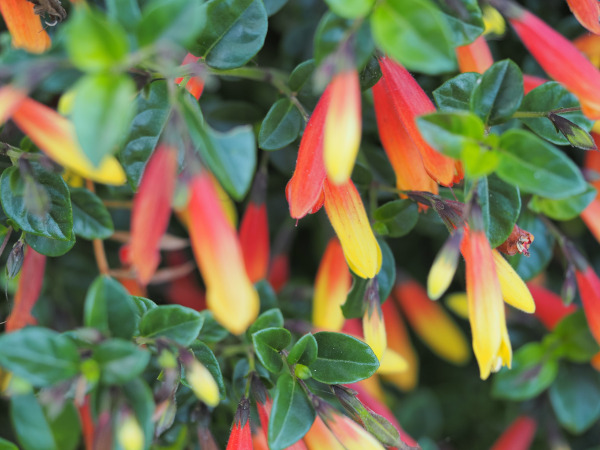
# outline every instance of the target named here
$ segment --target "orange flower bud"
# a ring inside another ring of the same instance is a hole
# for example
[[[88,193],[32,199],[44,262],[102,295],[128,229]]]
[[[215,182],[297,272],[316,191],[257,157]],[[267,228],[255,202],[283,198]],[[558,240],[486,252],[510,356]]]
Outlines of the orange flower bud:
[[[493,58],[485,37],[481,35],[471,43],[466,45],[457,47],[456,52],[460,73],[471,72],[483,73],[494,63]]]
[[[248,450],[252,449],[252,440],[250,424],[250,405],[248,399],[242,396],[235,415],[226,450]]]
[[[188,80],[185,86],[186,90],[191,94],[198,100],[203,92],[204,85],[204,81],[201,77],[197,76],[191,76]],[[196,63],[200,58],[188,53],[182,62],[182,66],[189,64]],[[174,79],[175,83],[181,85],[185,77],[179,77]]]
[[[34,13],[34,3],[24,0],[2,0],[0,3],[0,12],[9,31],[12,37],[12,45],[17,48],[22,48],[32,53],[42,53],[51,47],[51,41],[49,36],[41,22],[39,15]]]

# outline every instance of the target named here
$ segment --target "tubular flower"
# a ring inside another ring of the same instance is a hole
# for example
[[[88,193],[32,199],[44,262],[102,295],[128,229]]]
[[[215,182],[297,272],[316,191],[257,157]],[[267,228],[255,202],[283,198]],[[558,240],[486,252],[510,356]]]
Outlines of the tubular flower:
[[[500,286],[503,299],[508,304],[527,313],[533,313],[535,310],[535,303],[531,294],[526,285],[513,268],[499,252],[495,249],[491,251],[495,270]]]
[[[266,173],[259,171],[256,177],[253,190],[248,204],[240,225],[239,237],[245,265],[250,281],[254,283],[262,279],[266,278],[268,269],[270,249],[268,220],[265,200],[266,194]]]
[[[125,173],[115,157],[106,155],[99,167],[94,167],[84,153],[77,141],[73,124],[68,120],[50,108],[32,99],[26,98],[21,100],[18,107],[13,110],[12,119],[19,128],[48,156],[59,164],[85,177],[104,184],[121,185],[126,182]]]
[[[428,275],[427,286],[427,292],[430,299],[435,300],[439,299],[448,288],[453,278],[457,268],[460,251],[460,246],[463,236],[463,230],[458,228],[446,242],[436,257]]]
[[[511,424],[492,446],[490,450],[528,450],[532,443],[536,433],[537,423],[534,419],[526,416],[520,416],[511,423]]]
[[[190,197],[187,209],[189,216],[189,230],[194,254],[206,285],[206,295],[208,308],[212,311],[217,321],[234,334],[242,334],[258,315],[259,305],[258,295],[246,272],[240,245],[234,229],[226,217],[208,172],[203,171],[192,179],[190,186]]]
[[[510,367],[512,358],[512,351],[506,326],[502,294],[495,267],[493,254],[486,236],[484,232],[470,230],[465,236],[462,243],[462,251],[466,265],[466,279],[469,316],[473,338],[473,349],[479,365],[481,379],[487,379],[491,372],[497,371],[504,365]]]
[[[591,266],[588,266],[581,271],[578,267],[575,272],[577,282],[587,322],[590,330],[596,341],[600,344],[600,280]]]
[[[396,176],[396,185],[399,190],[407,190],[426,191],[437,194],[439,189],[436,182],[430,177],[425,169],[420,151],[403,124],[390,95],[390,89],[385,79],[382,77],[373,88],[374,105],[379,135],[384,149]]]
[[[31,53],[42,53],[51,47],[51,41],[49,36],[41,22],[40,16],[36,15],[34,11],[34,4],[26,0],[2,0],[0,3],[0,12],[12,37],[12,45],[17,48],[22,48]]]
[[[567,0],[570,9],[581,25],[591,32],[596,34],[600,34],[600,24],[599,20],[600,12],[600,5],[597,0]]]
[[[271,260],[268,275],[268,280],[273,289],[276,293],[280,292],[283,287],[289,279],[289,257],[286,253],[282,253],[274,256]]]
[[[383,450],[384,446],[371,434],[347,416],[341,414],[331,407],[319,411],[319,414],[323,419],[326,425],[338,441],[347,450],[360,450],[369,449],[374,450],[379,449]]]
[[[144,171],[138,191],[134,197],[131,220],[131,242],[128,254],[130,263],[136,270],[139,281],[144,285],[148,284],[159,264],[160,260],[159,243],[167,228],[171,212],[171,201],[175,189],[177,170],[177,149],[166,145],[159,145],[151,157]]]
[[[532,283],[528,283],[528,287],[534,299],[536,307],[535,315],[544,325],[547,329],[551,330],[565,317],[576,311],[578,309],[576,305],[572,304],[567,306],[563,302],[560,296],[541,286]]]
[[[600,67],[600,36],[592,34],[584,34],[573,41],[573,43],[577,49],[579,49],[590,61],[595,67]]]
[[[401,356],[407,363],[407,370],[393,374],[384,375],[385,380],[389,381],[404,391],[409,391],[414,389],[418,382],[418,378],[419,364],[418,357],[411,342],[408,332],[399,312],[394,305],[392,300],[389,299],[381,305],[385,323],[388,347]]]
[[[600,119],[600,71],[587,59],[577,49],[573,44],[529,11],[518,8],[518,13],[509,18],[513,27],[523,43],[542,67],[552,78],[561,83],[570,91],[577,96],[580,101],[582,109],[585,115],[593,119]]]
[[[342,313],[341,306],[346,300],[352,282],[352,278],[345,260],[342,248],[337,238],[332,238],[328,244],[319,266],[315,282],[315,286],[313,303],[312,322],[315,327],[333,331],[340,331],[345,320]]]
[[[128,412],[124,417],[121,417],[117,426],[116,435],[117,440],[122,448],[125,450],[142,450],[144,447],[144,433],[138,421],[132,413]]]
[[[456,52],[459,69],[461,73],[470,72],[484,73],[493,63],[493,58],[485,37],[481,35],[471,43],[467,45],[456,47]]]
[[[325,164],[328,179],[335,184],[344,184],[349,180],[360,145],[362,124],[361,113],[361,95],[358,72],[353,68],[340,72],[334,76],[329,86],[330,94],[330,101],[325,120],[323,160]]]
[[[250,407],[249,400],[243,396],[240,401],[235,415],[226,450],[247,450],[252,449],[252,440],[250,424]]]
[[[583,221],[586,225],[597,241],[600,242],[600,201],[597,197],[588,205],[580,215]]]
[[[435,181],[445,186],[451,186],[455,181],[455,163],[453,159],[439,153],[426,143],[419,131],[416,122],[417,117],[424,114],[435,112],[435,107],[416,81],[404,67],[388,58],[380,58],[380,65],[383,78],[388,87],[389,95],[399,117],[407,132],[419,150],[426,170]]]
[[[14,111],[27,96],[27,94],[25,90],[18,88],[12,85],[6,85],[0,88],[0,124],[2,124],[10,117],[11,117]]]
[[[18,285],[14,298],[14,305],[6,323],[6,331],[9,332],[15,331],[28,325],[32,325],[37,323],[31,312],[41,292],[45,269],[46,257],[38,253],[30,247],[27,247],[25,254]]]
[[[424,288],[416,281],[405,278],[398,280],[392,291],[394,297],[412,328],[427,345],[439,356],[446,360],[455,364],[465,364],[470,358],[470,354],[467,341],[460,329],[438,303],[430,301]]]
[[[344,450],[345,448],[336,438],[321,418],[317,415],[311,427],[303,439],[304,442],[309,450]]]
[[[204,81],[201,77],[197,76],[191,76],[185,85],[186,90],[191,94],[198,100],[203,92],[204,85]],[[192,64],[197,62],[200,58],[188,53],[182,62],[182,65]],[[179,77],[174,80],[176,84],[181,85],[185,78],[183,77]]]
[[[362,278],[372,278],[379,272],[382,262],[382,254],[369,223],[362,201],[359,194],[351,180],[342,185],[337,186],[326,180],[324,186],[325,209],[332,225],[341,243],[345,258],[352,271]]]
[[[387,346],[387,341],[386,328],[382,313],[381,306],[378,295],[374,296],[368,295],[367,307],[362,319],[362,328],[365,341],[371,348],[380,362],[381,361],[386,350]],[[375,283],[375,289],[377,286]]]

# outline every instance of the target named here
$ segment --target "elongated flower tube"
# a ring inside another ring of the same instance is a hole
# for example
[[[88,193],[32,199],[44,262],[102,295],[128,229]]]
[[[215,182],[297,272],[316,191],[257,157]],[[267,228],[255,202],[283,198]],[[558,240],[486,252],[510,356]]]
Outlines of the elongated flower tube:
[[[596,341],[600,344],[600,280],[592,267],[589,265],[583,269],[577,268],[575,272],[577,282],[587,322],[590,330]]]
[[[57,163],[87,178],[104,184],[121,185],[126,182],[125,173],[115,157],[111,156],[105,157],[99,167],[94,167],[84,153],[77,141],[73,124],[50,108],[34,100],[27,98],[22,100],[13,112],[12,119],[21,130],[47,155]]]
[[[471,72],[484,73],[494,62],[493,58],[485,37],[482,34],[471,43],[463,46],[456,47],[456,52],[459,69],[461,73]]]
[[[597,241],[600,242],[600,200],[596,198],[585,208],[580,215],[581,218]]]
[[[313,424],[303,439],[304,442],[309,450],[345,450],[345,448],[338,440],[321,418],[317,415]]]
[[[243,396],[238,405],[235,415],[226,450],[247,450],[252,449],[252,440],[250,424],[250,407],[249,400]]]
[[[551,77],[562,84],[570,91],[577,96],[580,101],[582,109],[585,115],[593,119],[600,119],[600,71],[583,55],[577,49],[573,44],[540,19],[528,11],[516,7],[511,9],[512,17],[509,17],[510,22],[524,44],[536,60]]]
[[[315,282],[312,316],[312,322],[315,327],[326,330],[337,331],[341,330],[343,324],[345,319],[340,306],[345,302],[352,283],[352,278],[346,262],[342,248],[337,238],[332,238],[328,244],[319,266]]]
[[[159,242],[166,231],[171,213],[171,201],[175,189],[177,170],[177,149],[166,145],[159,145],[149,160],[142,177],[138,191],[134,197],[131,220],[131,241],[128,255],[130,264],[135,268],[139,281],[144,285],[148,284],[156,270],[160,261]]]
[[[413,140],[404,126],[396,107],[391,98],[390,89],[383,76],[372,89],[379,136],[387,156],[390,161],[396,177],[396,185],[399,190],[427,191],[436,194],[438,193],[438,185],[428,174],[425,168],[421,154],[418,147]]]
[[[510,368],[512,360],[512,351],[506,326],[502,294],[495,267],[494,260],[485,232],[478,230],[469,230],[462,242],[462,251],[466,265],[466,279],[469,314],[473,339],[473,349],[479,365],[481,379],[487,379],[491,372],[497,372],[504,364]]]
[[[600,12],[600,5],[597,0],[567,0],[570,9],[581,25],[591,32],[596,34],[600,34],[600,24],[599,20]]]
[[[204,86],[204,81],[201,77],[197,76],[191,76],[188,80],[184,88],[198,100],[203,92]],[[196,63],[200,58],[188,53],[182,62],[182,66],[189,64]],[[175,78],[175,83],[180,85],[184,81],[184,77]]]
[[[565,305],[564,304],[560,296],[549,290],[541,286],[532,283],[528,283],[528,287],[534,299],[536,306],[535,316],[538,318],[547,329],[551,330],[565,317],[571,314],[577,310],[577,306],[573,304]]]
[[[258,315],[259,305],[258,295],[246,272],[239,242],[235,231],[226,217],[207,170],[203,171],[192,179],[190,186],[190,197],[187,209],[189,216],[189,231],[195,257],[205,282],[207,293],[207,304],[218,322],[234,334],[242,334]]]
[[[463,236],[463,229],[457,229],[446,242],[436,257],[428,275],[427,284],[427,292],[430,299],[435,300],[440,298],[450,285],[456,271],[460,254],[460,246]]]
[[[381,307],[378,290],[378,282],[369,283],[365,296],[367,305],[362,320],[362,328],[365,341],[371,348],[375,354],[378,360],[382,361],[385,352],[387,347],[387,340],[386,329]]]
[[[207,405],[213,407],[217,406],[220,400],[219,388],[214,378],[208,369],[201,363],[197,359],[190,351],[185,350],[180,352],[180,359],[185,369],[185,378],[196,397]]]
[[[504,257],[495,249],[491,251],[496,275],[500,285],[502,296],[505,302],[516,308],[528,313],[533,313],[535,310],[535,303],[529,290],[524,282]]]
[[[41,292],[44,277],[46,257],[38,253],[30,247],[27,247],[25,254],[18,285],[14,298],[14,304],[6,323],[6,331],[9,332],[15,331],[29,325],[33,325],[37,323],[31,312]]]
[[[268,280],[271,285],[273,289],[276,293],[280,292],[283,287],[289,279],[289,257],[287,253],[281,253],[274,256],[271,261],[268,273]]]
[[[324,125],[330,101],[330,89],[326,89],[322,95],[309,120],[303,134],[300,145],[294,173],[286,187],[286,196],[290,210],[291,218],[299,219],[310,213],[315,213],[323,204],[323,185],[326,175],[323,159],[323,147]]]
[[[370,433],[347,416],[343,415],[333,408],[327,405],[324,409],[323,406],[318,412],[321,417],[324,421],[331,432],[346,450],[361,450],[368,449],[375,450],[379,449],[384,450],[384,446]]]
[[[527,416],[517,417],[492,446],[490,450],[528,450],[530,447],[534,439],[537,427],[537,422],[533,419]]]
[[[404,67],[388,58],[380,58],[380,65],[384,79],[388,86],[391,99],[402,123],[410,136],[421,153],[426,170],[433,179],[444,186],[451,186],[455,180],[455,161],[433,149],[423,138],[416,124],[416,118],[424,114],[435,112],[435,107],[416,81]]]
[[[0,12],[11,35],[12,39],[12,45],[17,48],[21,48],[32,53],[42,53],[51,47],[51,41],[49,36],[41,22],[40,16],[36,15],[34,11],[34,4],[26,0],[2,0],[0,3]]]
[[[120,445],[125,450],[142,450],[144,447],[144,433],[139,423],[134,415],[129,411],[124,414],[123,413],[117,423],[116,438]]]
[[[379,272],[382,262],[381,250],[376,240],[367,217],[362,200],[351,179],[345,184],[337,186],[326,180],[324,186],[325,209],[332,225],[340,241],[347,262],[351,270],[362,278],[372,278]]]
[[[340,72],[334,76],[329,86],[330,92],[330,101],[325,121],[323,159],[325,164],[328,179],[335,184],[344,184],[349,180],[360,145],[362,124],[361,111],[361,94],[358,73],[354,67]]]
[[[439,304],[430,300],[424,288],[417,282],[401,275],[393,289],[392,293],[394,298],[400,307],[411,327],[418,335],[437,355],[454,364],[465,364],[470,358],[469,346],[465,337],[460,329]]]

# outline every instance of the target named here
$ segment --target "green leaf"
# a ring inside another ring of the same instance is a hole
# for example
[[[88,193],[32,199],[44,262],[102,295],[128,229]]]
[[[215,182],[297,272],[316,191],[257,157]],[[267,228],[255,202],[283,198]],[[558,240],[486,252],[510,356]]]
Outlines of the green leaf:
[[[347,19],[355,19],[367,15],[373,6],[375,0],[325,0],[330,9],[336,14]]]
[[[135,96],[136,88],[132,79],[128,75],[100,73],[87,75],[80,79],[75,88],[75,94],[71,116],[77,137],[85,154],[94,166],[99,166],[105,157],[114,153],[118,150],[129,129],[131,121],[135,113],[135,106],[132,100]]]
[[[294,104],[288,98],[283,98],[273,104],[262,123],[258,136],[259,147],[265,150],[276,150],[282,148],[296,140],[301,130],[303,123],[302,116]]]
[[[287,358],[288,364],[294,364],[299,363],[307,366],[314,362],[317,357],[318,349],[317,341],[311,333],[308,333],[303,336],[294,344],[289,353]]]
[[[76,241],[75,233],[73,233],[70,240],[66,241],[49,238],[32,234],[26,234],[25,239],[26,243],[32,247],[37,252],[46,256],[55,257],[61,256],[67,253],[74,245]]]
[[[483,33],[485,27],[482,16],[482,13],[476,0],[459,0],[455,2],[438,1],[447,22],[452,32],[453,41],[455,46],[459,46],[466,45],[472,42]]]
[[[198,337],[199,340],[204,342],[211,343],[219,342],[224,339],[229,335],[229,332],[216,321],[211,311],[206,310],[199,312],[204,318],[204,322],[200,333]]]
[[[548,355],[545,346],[536,342],[527,344],[519,349],[514,355],[511,369],[504,369],[493,377],[493,382],[492,395],[496,397],[516,401],[521,401],[534,398],[550,386],[555,379],[558,372],[558,361]]]
[[[144,433],[144,449],[148,450],[153,441],[154,433],[154,426],[153,415],[156,407],[154,403],[152,392],[147,383],[143,379],[139,378],[130,381],[122,386],[122,391],[126,400],[128,405],[132,408],[139,423]]]
[[[516,185],[523,191],[554,199],[562,199],[585,191],[587,185],[578,167],[563,153],[551,145],[532,134],[523,130],[511,129],[503,134],[500,139],[500,163],[497,170],[498,176],[507,182]]]
[[[11,442],[5,439],[0,437],[0,450],[19,450],[17,446]]]
[[[563,365],[560,370],[556,381],[549,390],[552,407],[560,424],[570,432],[574,434],[581,434],[591,427],[600,417],[600,375],[589,367],[583,366]]]
[[[484,120],[485,123],[494,124],[499,123],[508,119],[517,111],[523,98],[523,79],[522,74],[518,66],[512,61],[507,59],[493,64],[482,76],[479,82],[473,91],[471,98],[471,110]]]
[[[519,111],[524,112],[547,112],[562,108],[574,108],[581,107],[578,99],[564,87],[560,84],[556,82],[547,82],[529,92],[524,98]],[[537,117],[533,118],[520,118],[520,120],[539,136],[555,144],[562,145],[568,145],[569,141],[558,131],[547,117]],[[591,129],[593,121],[585,117],[581,111],[566,113],[559,114],[587,131]]]
[[[219,69],[230,69],[242,66],[258,53],[262,47],[267,33],[268,23],[267,12],[262,0],[210,0],[202,5],[202,13],[198,16],[203,18],[200,31],[195,43],[190,50],[193,54],[204,58],[206,63],[210,66]]]
[[[226,390],[223,378],[219,364],[214,354],[209,347],[199,340],[195,340],[191,345],[191,349],[198,360],[206,367],[213,377],[219,388],[219,392],[222,399],[226,397]]]
[[[473,179],[491,174],[498,166],[500,158],[497,152],[492,150],[485,145],[473,142],[465,142],[461,152],[460,158],[463,164],[463,168],[465,173],[465,178]]]
[[[415,202],[408,200],[395,200],[387,203],[376,209],[373,214],[375,221],[373,228],[378,234],[385,235],[392,237],[400,237],[409,233],[414,227],[418,220],[418,207]]]
[[[314,59],[310,59],[298,64],[294,69],[290,75],[288,82],[289,88],[294,92],[298,92],[306,86],[310,84],[311,78],[316,68],[316,64]]]
[[[85,299],[84,308],[84,322],[85,326],[92,327],[97,329],[104,334],[125,339],[130,339],[134,334],[137,328],[137,324],[135,320],[137,309],[136,305],[129,294],[119,282],[108,276],[101,275],[95,279],[88,291]]]
[[[102,342],[93,350],[92,357],[98,364],[101,370],[101,382],[108,385],[123,384],[135,378],[141,374],[147,366],[150,359],[150,353],[131,342],[120,339],[111,339]]]
[[[192,309],[178,305],[161,305],[146,312],[142,318],[140,325],[140,335],[149,338],[156,338],[161,337],[170,339],[183,346],[188,346],[197,338],[203,325],[203,321],[204,317],[198,312]]]
[[[555,354],[576,363],[588,363],[600,350],[600,348],[591,333],[583,310],[578,310],[562,319],[556,326],[551,335],[558,343],[554,350]]]
[[[544,214],[549,217],[556,220],[570,220],[578,216],[595,198],[597,193],[595,188],[589,185],[583,193],[573,195],[563,199],[557,200],[553,200],[537,196],[533,196],[531,200],[528,204],[528,208],[535,212]]]
[[[269,309],[277,308],[277,296],[271,285],[268,280],[262,279],[255,283],[255,288],[259,296],[260,304],[260,311],[264,312]]]
[[[84,188],[71,188],[71,199],[73,211],[73,232],[77,235],[87,239],[105,239],[111,236],[114,231],[114,226],[109,212],[102,202],[95,194]]]
[[[90,8],[77,8],[69,20],[66,27],[66,47],[70,58],[74,65],[83,71],[96,72],[110,69],[126,59],[129,47],[126,33],[119,23],[107,20],[103,14]]]
[[[280,352],[290,344],[291,340],[291,333],[287,330],[283,328],[272,327],[261,330],[252,335],[252,339],[257,357],[267,370],[276,373],[280,371],[283,365],[282,358]]]
[[[470,112],[441,112],[429,114],[422,116],[417,119],[417,123],[420,131],[423,136],[431,146],[441,153],[459,159],[466,144],[473,144],[479,147],[479,143],[484,140],[485,132],[485,127],[480,118]]]
[[[487,177],[488,191],[489,212],[490,216],[489,225],[487,232],[488,239],[492,248],[499,246],[505,241],[511,233],[516,223],[520,213],[521,207],[521,198],[518,188],[514,186],[504,182],[495,175]]]
[[[251,335],[258,331],[263,330],[261,329],[276,327],[280,328],[284,326],[284,321],[283,316],[280,309],[274,308],[266,311],[259,315],[253,324],[249,327],[248,334]]]
[[[80,359],[77,348],[70,338],[48,329],[39,327],[28,327],[0,336],[0,365],[4,368],[18,376],[23,378],[33,385],[39,387],[49,386],[72,377],[78,373]]]
[[[123,27],[129,31],[135,30],[141,18],[141,12],[137,0],[106,0],[105,4],[106,4],[107,15],[110,21],[118,21]]]
[[[30,164],[35,181],[44,188],[49,197],[50,203],[46,209],[46,213],[41,216],[36,215],[26,209],[24,200],[25,182],[25,177],[21,175],[17,167],[10,167],[3,171],[0,181],[0,198],[2,202],[2,206],[7,216],[11,219],[24,231],[32,234],[65,241],[70,241],[73,227],[72,208],[68,188],[61,176],[45,170],[37,163]]]
[[[371,376],[379,368],[379,361],[369,346],[365,343],[353,337],[341,333],[327,332],[319,332],[314,335],[318,345],[318,354],[316,359],[309,367],[315,380],[328,384],[344,384],[357,382]]]
[[[511,265],[517,272],[524,281],[528,281],[543,271],[552,258],[555,239],[553,235],[540,218],[524,208],[518,221],[518,226],[534,235],[535,240],[530,249],[530,256],[528,257],[519,253],[508,258]]]
[[[361,91],[366,91],[371,88],[381,79],[382,75],[381,69],[378,61],[375,56],[371,56],[363,69],[359,74],[359,78],[360,86]]]
[[[139,335],[139,325],[144,314],[149,310],[157,307],[157,304],[151,300],[143,297],[131,296],[131,299],[135,308],[135,312],[134,314],[133,321],[136,327],[133,335]]]
[[[169,116],[171,108],[169,102],[166,81],[155,81],[150,84],[146,96],[143,90],[137,98],[137,113],[131,123],[129,134],[125,141],[125,145],[120,154],[120,158],[132,188],[136,191],[148,160],[157,144]]]
[[[305,392],[296,380],[288,373],[283,373],[278,379],[275,391],[272,410],[269,418],[268,437],[269,448],[273,450],[282,450],[290,446],[302,438],[308,431],[314,422],[316,415],[315,411]]]
[[[409,70],[433,75],[456,70],[456,64],[451,32],[442,13],[428,0],[407,0],[401,1],[385,0],[378,3],[371,17],[371,27],[375,42],[381,50],[404,65]]]
[[[440,87],[433,91],[433,96],[438,107],[442,111],[469,111],[471,98],[473,91],[481,79],[481,75],[476,73],[463,73],[443,83]]]
[[[171,46],[175,43],[188,48],[193,44],[201,29],[203,21],[197,19],[204,16],[203,0],[156,0],[150,2],[144,7],[141,20],[137,28],[138,40],[141,46],[146,46],[159,41],[165,46]]]
[[[265,8],[269,17],[277,13],[288,1],[289,0],[263,0],[264,2]]]

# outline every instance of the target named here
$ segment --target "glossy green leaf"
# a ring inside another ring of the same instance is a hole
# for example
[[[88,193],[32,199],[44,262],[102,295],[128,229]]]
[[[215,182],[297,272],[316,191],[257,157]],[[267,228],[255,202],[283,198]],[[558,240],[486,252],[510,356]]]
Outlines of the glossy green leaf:
[[[498,153],[478,143],[472,142],[465,142],[461,151],[460,160],[462,161],[465,178],[474,179],[491,174],[498,166],[500,159]]]
[[[314,59],[310,59],[298,64],[291,73],[288,81],[288,85],[290,89],[294,92],[298,92],[303,89],[306,85],[310,84],[311,78],[316,68],[316,64]]]
[[[198,337],[199,340],[207,343],[211,343],[218,342],[226,338],[229,334],[228,330],[223,327],[215,320],[212,312],[208,310],[204,310],[199,313],[204,317],[204,322],[200,333]]]
[[[507,59],[493,64],[482,76],[479,82],[473,91],[470,105],[473,112],[483,119],[484,123],[495,124],[508,119],[518,110],[523,98],[523,79],[521,71],[515,63]]]
[[[516,187],[504,182],[495,175],[487,177],[489,213],[490,218],[487,233],[488,239],[492,248],[501,245],[508,237],[511,233],[519,217],[521,208],[521,199],[519,191]]]
[[[125,59],[129,50],[129,46],[126,33],[118,22],[110,21],[101,13],[90,8],[78,8],[69,19],[66,29],[66,46],[70,59],[76,67],[84,71],[97,72],[112,68],[115,64],[122,63]]]
[[[73,232],[77,235],[87,239],[105,239],[111,236],[114,231],[114,226],[109,212],[102,202],[95,194],[88,190],[83,188],[71,188],[71,200],[73,212]]]
[[[554,199],[562,199],[583,192],[587,186],[579,169],[566,155],[551,145],[529,132],[522,130],[511,129],[503,134],[500,139],[500,163],[497,170],[498,176],[507,182],[516,185],[523,191]]]
[[[374,211],[373,216],[375,220],[373,227],[374,231],[381,235],[388,235],[391,237],[400,237],[409,233],[414,227],[418,220],[418,207],[415,202],[408,200],[396,200],[387,203],[381,206]]]
[[[280,371],[283,365],[282,358],[280,352],[290,344],[291,340],[291,333],[284,328],[272,327],[258,331],[252,335],[252,340],[257,357],[267,370],[276,373]]]
[[[459,46],[466,45],[472,42],[483,33],[485,27],[482,16],[482,13],[476,0],[459,0],[455,2],[437,2],[439,3],[450,28],[452,32],[453,41],[455,46]]]
[[[305,392],[296,380],[289,373],[284,373],[278,378],[275,391],[272,410],[269,420],[268,436],[269,448],[273,450],[282,450],[290,446],[299,440],[307,433],[315,419],[316,413]]]
[[[179,305],[161,305],[147,311],[142,318],[140,324],[140,335],[149,338],[166,338],[174,341],[181,345],[186,346],[190,345],[198,336],[203,325],[203,317],[198,311]]]
[[[524,98],[519,111],[522,112],[547,112],[563,108],[578,108],[580,104],[576,97],[558,82],[547,82],[530,91]],[[520,120],[539,136],[555,144],[562,145],[568,145],[569,141],[558,131],[547,117],[535,117],[531,118],[520,118]],[[587,131],[591,128],[593,121],[585,117],[581,111],[559,114]]]
[[[600,374],[586,366],[563,365],[560,370],[556,381],[549,390],[551,404],[559,423],[571,433],[580,434],[590,428],[600,417]]]
[[[87,293],[84,305],[84,322],[85,326],[92,327],[97,329],[104,334],[125,339],[130,339],[136,330],[137,325],[133,318],[136,317],[137,307],[129,294],[119,282],[110,277],[101,275],[97,277],[90,287]]]
[[[433,91],[433,96],[438,107],[442,111],[469,111],[472,93],[482,76],[476,73],[463,73],[447,81]]]
[[[361,91],[366,91],[371,88],[381,79],[382,75],[378,60],[375,56],[371,56],[368,60],[365,66],[359,74],[359,78],[360,86]]]
[[[557,342],[554,346],[554,351],[556,355],[576,363],[587,363],[600,351],[600,347],[592,335],[588,326],[584,311],[581,309],[563,318],[556,326],[551,335]]]
[[[0,450],[19,450],[17,446],[11,442],[5,439],[0,437]]]
[[[151,300],[143,297],[131,296],[131,299],[135,308],[133,320],[136,326],[134,334],[135,335],[139,334],[139,325],[144,314],[149,310],[157,307],[157,304]]]
[[[147,93],[141,92],[137,98],[137,112],[131,123],[128,137],[124,140],[125,144],[120,154],[120,159],[128,178],[129,182],[133,189],[137,189],[147,162],[157,144],[169,116],[171,108],[168,99],[166,81],[155,81],[150,84]]]
[[[255,288],[259,296],[260,304],[260,311],[264,312],[270,309],[273,309],[278,307],[277,295],[276,294],[268,280],[262,279],[255,283]]]
[[[283,327],[284,321],[283,316],[280,309],[274,308],[266,311],[259,315],[253,324],[249,327],[248,331],[249,335],[266,328],[278,327],[279,328]]]
[[[203,5],[200,17],[205,18],[201,22],[200,32],[195,43],[190,50],[193,54],[204,58],[206,63],[210,66],[219,69],[229,69],[242,66],[252,58],[263,46],[268,26],[267,12],[262,0],[210,0]]]
[[[70,240],[66,241],[49,238],[32,234],[27,234],[25,238],[26,243],[32,247],[37,252],[46,256],[55,257],[61,256],[67,253],[75,245],[76,241],[75,233],[73,233]]]
[[[0,336],[0,366],[26,380],[34,386],[42,387],[49,386],[72,377],[78,373],[80,358],[77,348],[71,339],[52,330],[39,327],[28,327]]]
[[[309,367],[315,380],[328,384],[340,384],[353,383],[369,377],[379,368],[379,361],[369,346],[356,338],[341,333],[327,332],[319,332],[314,335],[318,345],[318,354],[316,359]]]
[[[531,200],[528,204],[528,208],[535,212],[541,213],[555,220],[570,220],[578,216],[595,198],[597,193],[595,188],[589,185],[584,192],[559,200],[553,200],[537,196],[533,196]]]
[[[108,385],[123,384],[135,378],[141,374],[147,366],[150,359],[150,353],[131,342],[120,339],[112,339],[101,342],[98,346],[93,349],[92,357],[99,365],[101,372],[100,382]]]
[[[269,17],[277,13],[288,2],[288,0],[263,0],[264,2],[265,8]]]
[[[370,11],[374,4],[374,0],[325,0],[330,9],[339,16],[349,19],[353,19],[365,16]]]
[[[288,98],[283,98],[273,104],[262,123],[258,136],[259,147],[265,150],[276,150],[282,148],[296,140],[301,130],[303,124],[303,120],[302,116],[294,104]]]
[[[318,346],[315,337],[310,333],[308,333],[303,336],[294,344],[289,353],[287,358],[288,364],[294,364],[298,363],[307,366],[311,364],[317,358]]]
[[[419,117],[417,121],[420,132],[430,145],[438,151],[454,158],[460,158],[463,148],[468,144],[473,144],[478,146],[480,141],[484,141],[485,127],[480,118],[470,112],[442,112],[434,113]]]
[[[223,378],[219,364],[213,352],[207,345],[200,341],[198,339],[192,343],[191,348],[195,356],[209,371],[218,385],[221,398],[226,398],[226,390]]]
[[[131,121],[135,113],[135,104],[131,101],[135,96],[136,88],[132,79],[128,75],[99,73],[87,75],[80,79],[75,88],[75,94],[71,116],[78,140],[85,154],[94,166],[99,166],[105,157],[114,153],[119,149],[129,129]]]
[[[404,65],[408,70],[426,73],[434,75],[455,70],[456,64],[452,39],[452,34],[442,13],[428,0],[408,0],[400,1],[385,0],[377,4],[371,17],[371,26],[375,42],[380,49],[391,57]]]
[[[558,361],[546,354],[546,348],[539,343],[529,343],[519,349],[514,355],[511,369],[504,369],[493,377],[493,383],[492,394],[496,397],[516,401],[520,401],[530,399],[535,397],[548,388],[556,378],[558,371]]]
[[[137,31],[138,40],[141,46],[149,45],[158,41],[167,46],[171,46],[175,43],[187,47],[191,46],[201,31],[203,21],[197,19],[204,16],[203,0],[154,0],[145,5]]]
[[[73,226],[72,209],[68,187],[60,175],[49,172],[37,164],[31,164],[32,174],[38,184],[43,187],[48,195],[49,203],[44,214],[40,216],[34,214],[26,209],[24,198],[25,190],[25,177],[30,175],[23,176],[17,167],[10,167],[3,171],[0,181],[0,198],[2,202],[2,206],[7,216],[12,220],[24,231],[32,234],[65,241],[71,240]]]

